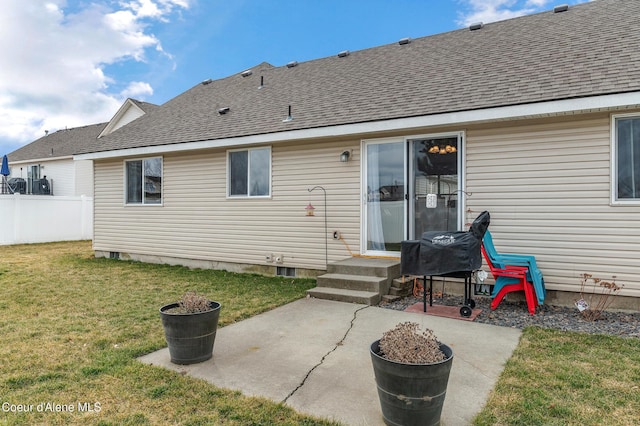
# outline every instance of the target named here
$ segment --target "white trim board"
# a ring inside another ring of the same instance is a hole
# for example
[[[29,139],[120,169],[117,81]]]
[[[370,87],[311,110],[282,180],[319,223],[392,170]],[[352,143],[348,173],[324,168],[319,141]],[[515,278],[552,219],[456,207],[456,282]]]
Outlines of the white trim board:
[[[449,125],[462,125],[472,123],[550,116],[591,112],[617,108],[640,107],[640,92],[596,96],[517,105],[404,118],[315,128],[211,140],[115,150],[75,155],[74,160],[92,160],[133,156],[155,155],[164,153],[216,148],[262,144],[328,137],[357,135],[416,128]]]

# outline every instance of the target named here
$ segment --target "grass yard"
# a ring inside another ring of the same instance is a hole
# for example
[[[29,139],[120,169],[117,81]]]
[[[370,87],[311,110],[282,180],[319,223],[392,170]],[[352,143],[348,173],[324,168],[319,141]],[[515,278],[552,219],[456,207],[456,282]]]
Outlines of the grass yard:
[[[186,290],[195,290],[223,303],[219,326],[227,325],[302,297],[315,281],[276,278],[93,258],[90,242],[59,243],[0,247],[0,425],[29,424],[162,425],[169,424],[192,425],[328,425],[333,423],[301,415],[283,405],[218,388],[205,382],[135,361],[137,357],[166,346],[158,311],[161,305],[177,300]],[[486,406],[473,422],[477,425],[640,425],[640,339],[628,339],[528,328],[494,389]],[[75,412],[54,412],[72,407]],[[33,411],[13,412],[21,408]]]
[[[315,286],[314,280],[297,280],[148,264],[94,258],[90,241],[0,247],[0,402],[0,424],[99,424],[130,425],[163,424],[200,425],[210,424],[253,425],[289,424],[323,425],[332,423],[301,415],[283,405],[264,399],[245,397],[238,393],[218,388],[205,382],[137,362],[135,358],[166,346],[158,310],[163,304],[175,301],[187,290],[195,290],[223,303],[219,325],[224,326],[303,297],[306,289]],[[72,407],[74,412],[54,412]],[[11,411],[20,409],[31,410],[27,412]]]
[[[524,330],[519,344],[506,366],[484,409],[475,419],[474,425],[613,425],[640,425],[640,339],[573,333],[531,327]]]

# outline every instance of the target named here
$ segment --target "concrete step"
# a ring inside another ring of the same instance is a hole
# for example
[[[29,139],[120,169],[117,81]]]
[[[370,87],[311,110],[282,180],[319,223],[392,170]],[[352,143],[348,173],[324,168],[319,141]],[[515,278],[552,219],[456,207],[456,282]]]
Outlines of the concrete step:
[[[394,278],[400,276],[400,263],[399,259],[377,259],[369,258],[353,257],[341,261],[330,264],[327,268],[327,273],[334,274],[341,274],[384,277]]]
[[[317,277],[317,285],[320,287],[328,287],[353,290],[376,292],[382,294],[387,294],[389,286],[388,279],[383,277],[370,276],[354,275],[335,273],[328,273]]]
[[[320,299],[330,300],[369,305],[377,305],[380,301],[381,297],[378,292],[360,291],[345,289],[325,287],[316,287],[307,291],[308,296]]]

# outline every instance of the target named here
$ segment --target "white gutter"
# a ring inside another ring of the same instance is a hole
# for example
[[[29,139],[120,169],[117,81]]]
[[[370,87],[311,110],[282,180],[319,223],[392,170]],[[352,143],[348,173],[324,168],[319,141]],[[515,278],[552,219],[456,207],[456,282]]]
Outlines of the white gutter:
[[[502,120],[539,116],[545,116],[633,106],[640,107],[640,92],[630,92],[630,93],[607,95],[527,104],[439,114],[352,124],[340,125],[230,138],[116,150],[75,155],[73,160],[92,160],[132,156],[139,156],[214,148],[283,142],[287,141],[339,136],[346,136],[387,131],[400,131],[406,129]]]

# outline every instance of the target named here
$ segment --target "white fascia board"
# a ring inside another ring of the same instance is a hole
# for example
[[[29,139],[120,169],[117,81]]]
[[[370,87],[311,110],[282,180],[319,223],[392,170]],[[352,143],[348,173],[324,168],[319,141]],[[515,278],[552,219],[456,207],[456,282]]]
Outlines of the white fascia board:
[[[90,160],[134,156],[154,155],[158,154],[214,148],[262,144],[328,137],[355,135],[387,131],[401,131],[407,129],[451,125],[457,125],[540,116],[547,116],[559,114],[636,106],[640,107],[640,92],[630,92],[630,93],[606,95],[526,104],[412,117],[298,130],[221,139],[134,148],[75,155],[75,160]]]
[[[66,160],[72,160],[75,158],[71,155],[66,155],[68,156],[53,157],[37,158],[33,159],[23,160],[10,161],[9,164],[12,165],[31,164],[36,163],[40,163],[53,161]]]

